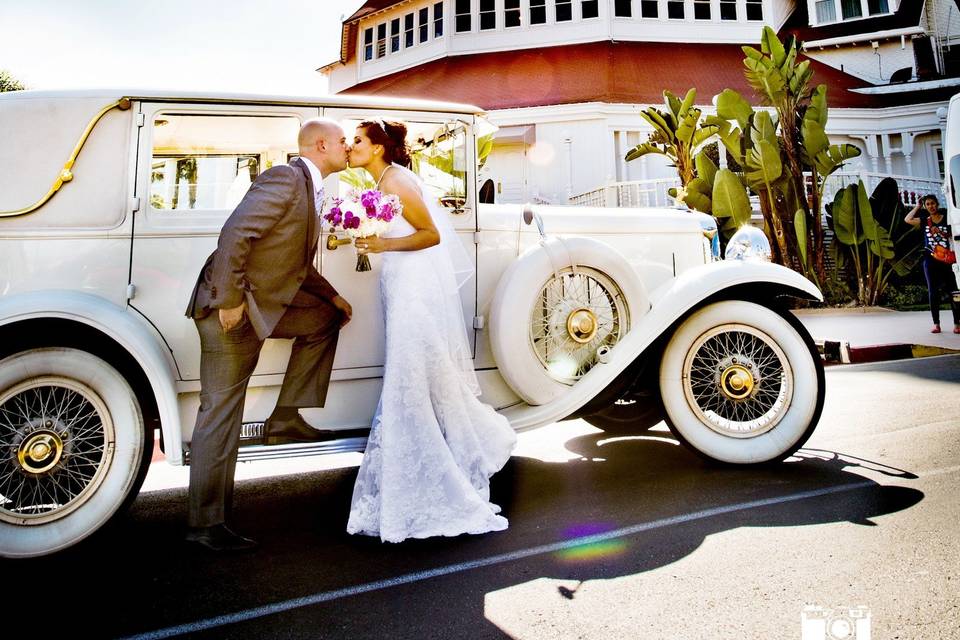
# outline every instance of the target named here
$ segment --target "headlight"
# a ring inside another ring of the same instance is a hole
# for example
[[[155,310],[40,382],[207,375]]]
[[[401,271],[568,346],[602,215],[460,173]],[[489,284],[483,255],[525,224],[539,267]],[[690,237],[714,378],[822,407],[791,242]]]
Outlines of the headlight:
[[[770,262],[772,258],[772,252],[770,244],[762,230],[752,226],[744,225],[733,235],[726,247],[725,258],[729,260],[749,260]]]

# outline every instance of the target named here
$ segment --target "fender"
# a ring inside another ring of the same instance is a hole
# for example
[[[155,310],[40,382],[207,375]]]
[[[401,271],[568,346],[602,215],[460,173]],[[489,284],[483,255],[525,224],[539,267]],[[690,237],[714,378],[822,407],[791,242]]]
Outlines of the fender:
[[[120,344],[137,362],[148,379],[156,401],[163,432],[164,446],[168,462],[174,465],[182,465],[181,428],[175,383],[177,376],[173,361],[155,330],[134,314],[125,309],[94,295],[68,290],[45,290],[0,298],[0,326],[31,319],[56,318],[74,321],[94,328]]]
[[[732,287],[754,283],[778,286],[785,293],[822,301],[822,294],[810,281],[794,271],[782,266],[763,262],[732,261],[713,263],[689,269],[676,278],[655,290],[651,296],[652,308],[642,319],[611,351],[607,362],[596,366],[583,376],[569,392],[547,404],[533,406],[522,404],[501,411],[517,431],[528,430],[554,422],[570,415],[602,391],[676,321],[687,313],[703,300]]]

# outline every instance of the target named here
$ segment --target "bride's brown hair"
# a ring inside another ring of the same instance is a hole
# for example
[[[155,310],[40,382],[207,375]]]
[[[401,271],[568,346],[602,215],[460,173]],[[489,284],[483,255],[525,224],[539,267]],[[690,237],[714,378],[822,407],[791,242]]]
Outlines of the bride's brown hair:
[[[373,144],[378,144],[384,146],[384,161],[389,164],[394,162],[409,169],[411,162],[408,147],[406,143],[407,128],[402,122],[378,120],[368,120],[360,123],[360,127],[364,129],[367,136]]]

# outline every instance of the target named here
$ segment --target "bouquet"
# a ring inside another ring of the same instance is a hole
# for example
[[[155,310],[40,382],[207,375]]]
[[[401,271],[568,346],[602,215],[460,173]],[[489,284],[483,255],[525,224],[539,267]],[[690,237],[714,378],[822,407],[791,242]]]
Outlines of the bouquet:
[[[396,217],[402,213],[402,205],[397,195],[387,195],[375,189],[362,190],[352,189],[346,193],[344,198],[332,197],[325,202],[323,219],[328,223],[332,231],[342,231],[346,236],[354,239],[380,235],[389,229]],[[367,254],[358,254],[356,269],[359,272],[372,270]]]

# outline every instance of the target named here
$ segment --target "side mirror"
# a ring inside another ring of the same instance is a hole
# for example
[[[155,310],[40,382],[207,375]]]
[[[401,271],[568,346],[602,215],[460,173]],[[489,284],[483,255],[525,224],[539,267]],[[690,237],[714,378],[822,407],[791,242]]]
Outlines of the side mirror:
[[[533,222],[535,222],[542,240],[546,238],[544,226],[542,218],[538,213],[534,212],[532,205],[528,203],[524,205],[522,214],[524,223],[529,225]]]

